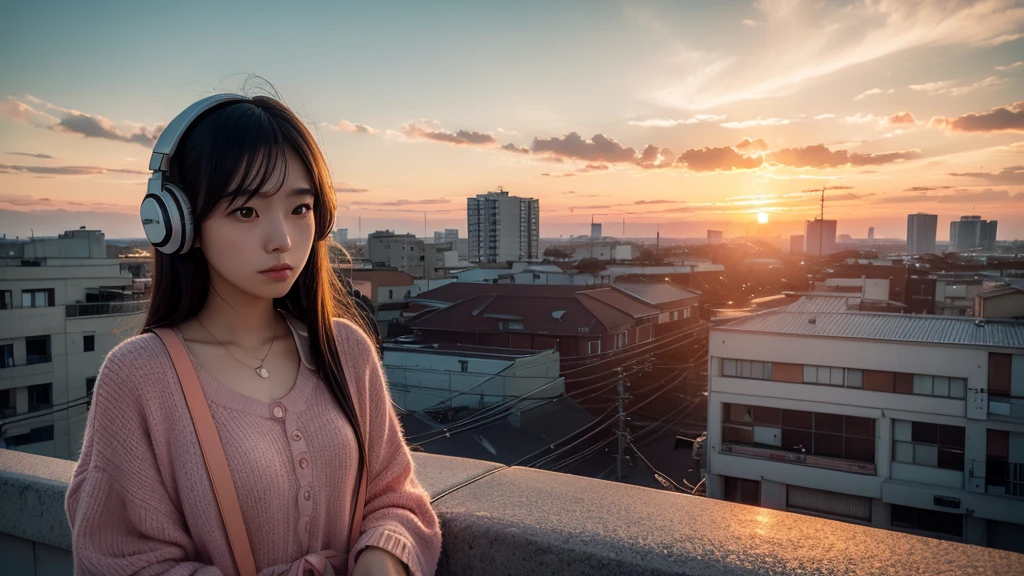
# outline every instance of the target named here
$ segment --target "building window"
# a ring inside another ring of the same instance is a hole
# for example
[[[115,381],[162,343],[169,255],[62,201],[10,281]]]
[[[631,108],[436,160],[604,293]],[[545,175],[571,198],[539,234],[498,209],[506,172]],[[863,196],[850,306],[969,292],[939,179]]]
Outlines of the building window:
[[[96,377],[90,377],[86,379],[86,395],[91,396],[95,387]]]
[[[723,359],[723,376],[742,378],[747,378],[767,380],[772,380],[772,363],[766,362],[743,360]]]
[[[51,423],[50,425],[32,429],[30,432],[14,436],[10,436],[2,439],[2,441],[8,449],[27,445],[50,441],[54,440],[54,427]]]
[[[25,339],[26,345],[26,364],[33,364],[46,363],[51,361],[50,348],[50,336],[39,336],[35,337],[29,337]]]
[[[628,332],[623,332],[615,335],[615,348],[618,349],[624,348],[627,346],[628,336]]]
[[[670,321],[674,321],[679,319],[679,310],[675,310],[670,312]]]
[[[762,447],[772,447],[794,453],[871,463],[875,461],[875,421],[869,418],[737,404],[723,404],[722,442]]]
[[[54,289],[35,289],[31,290],[22,290],[22,307],[47,307],[54,306]]]
[[[863,388],[863,374],[861,370],[821,366],[804,365],[803,370],[803,383],[820,384],[835,386],[846,386],[858,388]]]
[[[95,350],[95,335],[91,334],[83,336],[83,352],[91,352]]]
[[[52,383],[35,385],[27,387],[28,393],[28,411],[32,412],[51,409],[53,405],[52,398]]]
[[[964,399],[965,397],[967,380],[963,378],[953,378],[942,376],[937,376],[914,374],[912,388],[913,394],[920,395],[925,395]]]
[[[965,428],[931,423],[893,420],[893,461],[960,471],[964,471]]]
[[[462,372],[468,372],[468,360],[459,360],[460,370]]]
[[[600,340],[596,340],[588,342],[588,354],[593,355],[601,353],[601,344]]]
[[[11,290],[0,290],[0,310],[11,309],[13,308],[13,294]]]
[[[958,514],[917,508],[893,504],[890,508],[891,516],[891,526],[897,528],[905,528],[925,532],[941,534],[960,538],[963,534],[963,516]]]
[[[394,298],[392,289],[389,289],[388,292],[388,299],[390,300]]]
[[[756,506],[760,506],[760,482],[756,480],[751,480],[726,476],[723,476],[723,499],[727,501]]]
[[[0,418],[6,418],[16,415],[16,389],[5,389],[0,391]]]
[[[787,508],[867,522],[871,522],[871,499],[864,497],[823,490],[808,488],[792,485],[787,485]]]
[[[684,319],[687,319],[691,317],[691,312],[690,307],[687,307],[682,310]]]
[[[14,348],[13,343],[9,343],[0,345],[0,368],[13,367],[14,365]]]

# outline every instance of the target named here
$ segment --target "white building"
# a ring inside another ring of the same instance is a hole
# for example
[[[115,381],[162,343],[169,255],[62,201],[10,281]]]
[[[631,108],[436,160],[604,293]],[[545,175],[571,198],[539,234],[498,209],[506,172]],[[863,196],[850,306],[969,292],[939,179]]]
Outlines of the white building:
[[[794,306],[744,317],[710,329],[707,492],[708,496],[983,545],[1024,551],[1024,385],[1024,324],[945,317],[837,311],[797,312]]]
[[[416,277],[423,277],[425,266],[425,243],[412,234],[396,234],[392,231],[377,231],[369,234],[367,241],[368,256],[373,265],[392,267]]]
[[[814,220],[805,222],[804,247],[803,252],[813,256],[820,256],[830,254],[836,252],[836,242],[837,220],[824,220],[816,219]]]
[[[981,216],[975,215],[961,216],[960,221],[951,221],[950,226],[950,250],[959,251],[981,250],[990,252],[995,249],[998,222],[994,220],[990,221],[982,220]]]
[[[333,234],[333,239],[337,244],[342,244],[348,241],[348,228],[340,228],[342,229],[335,230]]]
[[[931,214],[918,213],[907,215],[907,254],[931,254],[936,253],[937,215]]]
[[[556,350],[535,351],[455,345],[415,345],[387,344],[384,348],[383,362],[392,399],[404,410],[414,411],[462,406],[472,408],[479,408],[531,393],[531,399],[517,405],[516,412],[565,393],[564,378],[560,377],[560,356]]]
[[[602,238],[602,223],[591,223],[591,230],[590,235],[591,239],[598,240]]]
[[[2,447],[66,459],[76,459],[79,453],[90,396],[99,368],[108,352],[121,341],[138,333],[144,320],[146,302],[132,301],[132,275],[121,267],[118,258],[108,258],[103,232],[82,229],[67,232],[55,238],[0,242],[0,419]]]
[[[571,262],[578,262],[585,258],[594,258],[600,261],[611,261],[626,262],[631,261],[634,257],[634,250],[632,244],[625,244],[614,241],[595,241],[591,242],[577,243],[571,245],[575,250],[572,255]]]
[[[469,261],[474,262],[496,263],[501,262],[538,261],[540,257],[539,242],[539,199],[512,197],[507,191],[499,190],[467,199],[467,208],[469,247]]]

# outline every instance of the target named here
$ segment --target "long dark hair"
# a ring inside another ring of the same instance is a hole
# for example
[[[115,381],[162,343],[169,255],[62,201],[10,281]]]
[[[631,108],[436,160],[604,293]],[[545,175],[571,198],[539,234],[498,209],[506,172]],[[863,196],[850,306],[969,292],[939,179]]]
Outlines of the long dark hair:
[[[215,109],[198,119],[183,136],[171,161],[167,180],[181,187],[192,207],[197,239],[201,224],[225,197],[231,206],[242,199],[247,203],[259,192],[283,185],[284,178],[275,178],[276,169],[284,161],[287,149],[292,148],[304,162],[311,175],[314,191],[315,238],[307,262],[285,297],[275,299],[274,306],[291,314],[305,323],[308,330],[310,350],[318,371],[341,410],[352,425],[362,461],[367,463],[364,436],[342,365],[335,338],[333,319],[344,318],[354,322],[370,335],[365,316],[358,311],[351,296],[343,288],[331,265],[328,248],[337,245],[330,239],[338,203],[325,159],[314,138],[301,120],[281,102],[269,96],[255,96],[247,101],[230,103]],[[194,248],[182,255],[169,255],[155,250],[153,290],[142,333],[160,327],[173,327],[195,316],[203,307],[209,294],[209,267],[202,250]]]

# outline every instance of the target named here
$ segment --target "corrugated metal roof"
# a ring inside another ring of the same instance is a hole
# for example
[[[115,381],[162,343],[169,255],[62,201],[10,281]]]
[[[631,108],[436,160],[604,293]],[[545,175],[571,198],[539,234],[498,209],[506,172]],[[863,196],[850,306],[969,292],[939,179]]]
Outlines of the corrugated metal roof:
[[[615,287],[653,305],[664,304],[690,298],[698,298],[699,295],[676,285],[666,282],[630,282],[615,282]]]
[[[821,337],[835,337],[895,341],[1012,348],[1024,348],[1024,322],[987,320],[978,323],[974,318],[865,312],[823,313],[794,312],[783,310],[774,310],[735,319],[712,329],[729,330]]]
[[[786,310],[790,312],[807,313],[840,313],[850,311],[851,297],[847,295],[842,295],[838,296],[804,296],[786,307]],[[860,300],[859,296],[852,298],[858,305]]]

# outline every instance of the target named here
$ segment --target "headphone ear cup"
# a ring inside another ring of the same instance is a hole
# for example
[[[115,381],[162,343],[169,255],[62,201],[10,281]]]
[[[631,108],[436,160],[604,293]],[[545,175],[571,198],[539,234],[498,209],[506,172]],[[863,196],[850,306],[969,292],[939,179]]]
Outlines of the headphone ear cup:
[[[192,247],[194,235],[191,207],[183,192],[174,184],[163,184],[158,186],[151,186],[151,190],[146,195],[140,208],[140,214],[145,232],[152,245],[165,254],[184,254]],[[152,185],[160,182],[151,180]]]
[[[169,183],[164,183],[162,190],[172,202],[168,208],[172,215],[171,223],[177,228],[177,236],[172,229],[172,237],[178,240],[178,246],[174,253],[183,254],[187,252],[193,247],[194,239],[194,228],[192,208],[183,191],[176,185]]]

